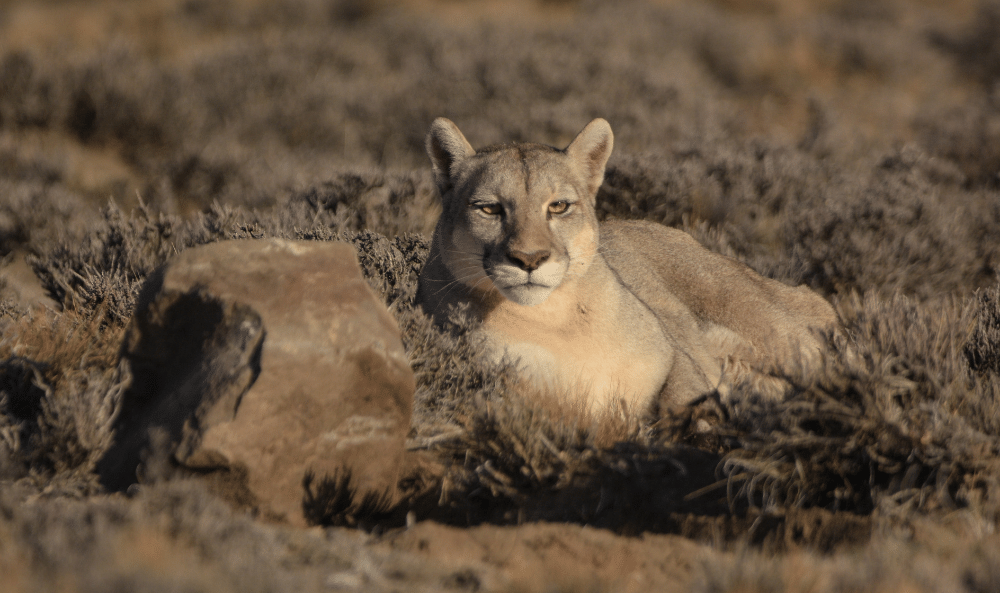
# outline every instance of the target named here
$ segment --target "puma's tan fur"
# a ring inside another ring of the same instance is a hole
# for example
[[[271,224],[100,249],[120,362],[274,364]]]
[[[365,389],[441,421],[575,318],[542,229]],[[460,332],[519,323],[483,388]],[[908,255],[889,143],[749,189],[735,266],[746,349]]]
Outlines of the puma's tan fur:
[[[817,331],[833,328],[838,322],[831,305],[805,287],[794,288],[760,276],[738,261],[707,251],[686,233],[649,222],[610,222],[598,225],[594,203],[614,141],[610,126],[603,118],[592,121],[565,150],[529,143],[499,145],[475,151],[454,123],[441,117],[434,122],[426,141],[443,204],[427,263],[420,276],[417,300],[440,325],[459,307],[467,306],[496,357],[511,357],[535,384],[585,398],[589,406],[600,406],[620,396],[639,408],[654,402],[685,402],[714,389],[725,391],[732,381],[754,379],[774,392],[763,369],[798,374],[816,364],[822,347]]]

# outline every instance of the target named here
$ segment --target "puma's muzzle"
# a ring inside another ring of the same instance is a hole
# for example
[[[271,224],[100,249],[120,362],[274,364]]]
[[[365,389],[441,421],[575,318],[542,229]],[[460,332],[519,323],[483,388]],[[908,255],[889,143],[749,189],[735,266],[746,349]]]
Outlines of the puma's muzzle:
[[[509,249],[506,254],[507,259],[529,273],[535,270],[542,264],[549,259],[551,252],[548,250],[538,250],[531,252],[526,252],[517,250]]]

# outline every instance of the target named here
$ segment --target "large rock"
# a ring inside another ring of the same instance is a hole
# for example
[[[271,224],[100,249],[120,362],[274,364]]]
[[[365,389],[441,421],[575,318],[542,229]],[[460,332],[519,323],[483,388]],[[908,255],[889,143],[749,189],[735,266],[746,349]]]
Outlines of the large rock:
[[[348,244],[275,240],[221,242],[185,251],[151,276],[141,294],[122,350],[134,377],[119,418],[116,443],[98,467],[107,488],[121,490],[137,480],[150,481],[178,471],[205,476],[220,493],[269,517],[303,525],[303,479],[308,471],[317,478],[349,475],[358,491],[391,491],[399,476],[411,414],[414,383],[395,322],[362,278],[354,251]]]

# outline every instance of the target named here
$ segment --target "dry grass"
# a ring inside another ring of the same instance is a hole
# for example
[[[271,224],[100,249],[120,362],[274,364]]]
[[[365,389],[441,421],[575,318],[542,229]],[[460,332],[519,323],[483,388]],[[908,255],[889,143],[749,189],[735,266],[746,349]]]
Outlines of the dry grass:
[[[123,327],[110,325],[103,309],[88,314],[39,312],[24,314],[20,318],[6,321],[0,341],[0,371],[4,379],[0,399],[4,414],[0,435],[1,459],[4,479],[26,477],[47,491],[58,490],[83,495],[99,491],[93,472],[97,462],[113,440],[112,424],[120,404],[121,395],[128,381],[128,370],[118,365],[118,351],[124,334]]]
[[[394,569],[419,590],[472,585],[479,577],[404,570],[390,560],[366,558],[356,530],[292,532],[231,512],[191,483],[146,488],[131,498],[102,495],[91,470],[105,448],[127,370],[117,366],[117,349],[141,282],[173,253],[221,239],[274,237],[348,241],[356,247],[365,276],[396,317],[418,382],[410,445],[426,457],[404,485],[411,496],[395,507],[352,504],[349,479],[313,483],[317,522],[380,530],[404,524],[406,512],[456,525],[570,521],[622,533],[673,532],[707,544],[695,591],[992,590],[1000,580],[994,533],[1000,519],[1000,105],[995,2],[733,0],[710,2],[520,2],[515,12],[497,2],[379,1],[71,2],[0,2],[0,256],[29,253],[34,271],[60,310],[46,313],[11,300],[0,302],[0,568],[13,590],[319,590],[327,585],[392,590]],[[583,411],[518,384],[510,369],[484,364],[462,321],[443,331],[410,304],[438,208],[422,150],[427,124],[441,114],[456,120],[475,145],[522,139],[564,145],[593,116],[607,117],[616,132],[616,151],[598,198],[602,217],[650,219],[685,229],[710,249],[739,258],[767,276],[811,286],[837,304],[846,337],[830,349],[825,375],[778,404],[757,398],[748,385],[729,403],[713,396],[651,418],[632,410]]]

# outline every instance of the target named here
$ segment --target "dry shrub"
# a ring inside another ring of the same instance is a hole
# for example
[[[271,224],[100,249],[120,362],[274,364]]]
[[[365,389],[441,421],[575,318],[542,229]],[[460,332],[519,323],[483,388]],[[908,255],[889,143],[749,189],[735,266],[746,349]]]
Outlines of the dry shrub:
[[[685,446],[656,444],[640,422],[641,416],[624,405],[595,414],[565,402],[557,395],[542,393],[525,386],[508,384],[501,395],[468,402],[458,416],[462,430],[448,438],[435,440],[427,447],[446,464],[439,495],[445,507],[430,515],[446,521],[516,523],[527,521],[571,521],[629,532],[668,530],[676,527],[674,514],[683,512],[720,513],[724,508],[715,500],[686,500],[684,496],[714,482],[714,468],[718,457]]]
[[[876,290],[887,296],[897,292],[925,297],[985,287],[994,282],[1000,259],[994,230],[1000,225],[1000,208],[994,194],[949,187],[948,169],[914,146],[894,151],[852,172],[809,157],[798,151],[757,143],[733,146],[719,145],[670,154],[615,160],[599,195],[599,210],[604,217],[647,219],[685,228],[708,247],[743,260],[760,273],[791,283],[805,283],[828,294]]]
[[[348,532],[285,529],[258,521],[245,514],[235,512],[198,483],[181,481],[150,488],[142,488],[133,498],[98,496],[82,501],[58,497],[29,497],[30,492],[17,487],[5,488],[0,499],[0,533],[13,536],[0,547],[0,563],[5,555],[25,560],[20,584],[5,578],[5,591],[57,590],[64,587],[83,592],[117,590],[161,591],[323,591],[326,576],[353,569],[357,540]]]
[[[127,216],[112,205],[88,241],[58,244],[34,262],[50,286],[65,287],[58,300],[81,316],[103,307],[117,328],[125,319],[140,280],[172,253],[194,245],[227,238],[283,237],[311,240],[345,240],[355,245],[365,277],[396,315],[418,381],[412,445],[435,455],[443,469],[412,492],[448,503],[442,508],[428,507],[422,499],[403,502],[441,520],[467,522],[537,519],[577,521],[620,529],[690,530],[678,516],[689,513],[713,516],[731,508],[738,513],[801,508],[826,508],[864,514],[876,511],[935,513],[957,506],[974,506],[987,515],[995,512],[994,469],[983,451],[994,451],[994,375],[970,372],[968,360],[989,360],[989,337],[971,338],[978,317],[988,337],[991,308],[956,299],[929,301],[868,297],[843,299],[840,308],[854,341],[842,357],[832,357],[826,378],[814,385],[805,385],[787,402],[769,405],[749,392],[729,403],[706,400],[687,410],[667,410],[656,433],[638,429],[639,417],[627,412],[600,421],[549,404],[551,397],[518,395],[522,389],[510,382],[511,370],[485,364],[462,319],[452,329],[438,330],[411,302],[428,246],[425,238],[406,234],[391,239],[370,231],[356,231],[371,198],[386,181],[376,176],[351,178],[350,184],[327,194],[308,193],[279,209],[261,212],[222,206],[184,220],[141,209]],[[710,159],[692,154],[681,176],[719,181],[785,225],[789,200],[802,199],[821,169],[795,174],[795,156],[759,150],[752,159],[737,151]],[[812,208],[813,216],[827,216],[853,234],[892,232],[903,241],[919,232],[943,237],[941,211],[930,192],[903,199],[908,174],[878,167],[874,173],[896,181],[877,199],[861,193],[848,215]],[[762,231],[681,220],[705,244],[731,255],[752,254],[749,259],[765,270],[809,270],[801,261],[762,246]],[[603,203],[617,209],[646,199],[638,183],[672,192],[671,169],[635,166],[636,184],[612,176],[611,187],[627,188]],[[911,284],[922,279],[927,290],[950,282],[912,271],[944,268],[939,243],[915,243],[914,265],[893,271],[891,259],[881,273]],[[860,246],[838,255],[831,246],[825,273],[837,278],[848,276],[841,267],[866,250]],[[821,236],[798,235],[797,246],[848,241],[832,232]],[[338,501],[335,488],[317,492],[317,504]],[[868,216],[873,211],[904,214]],[[398,522],[398,512],[382,513]]]
[[[214,201],[260,207],[280,204],[295,192],[317,187],[333,172],[375,166],[391,169],[422,167],[425,128],[439,114],[453,118],[480,144],[512,140],[534,140],[564,146],[589,119],[599,115],[611,120],[624,153],[770,136],[786,144],[799,142],[821,155],[863,156],[872,147],[884,151],[908,131],[909,120],[892,106],[940,102],[934,87],[959,86],[951,61],[930,45],[923,24],[941,20],[942,11],[923,6],[877,10],[814,10],[798,20],[732,13],[712,3],[574,3],[568,10],[577,17],[532,23],[487,20],[472,28],[436,16],[394,7],[343,9],[373,3],[286,0],[269,3],[229,2],[207,9],[200,3],[170,3],[148,9],[147,32],[109,31],[104,42],[83,49],[67,46],[8,51],[0,60],[0,138],[59,136],[86,150],[111,152],[129,172],[107,187],[78,189],[81,196],[102,201],[109,195],[131,205],[136,189],[151,203],[173,213],[208,208]],[[977,57],[961,63],[990,64],[988,25],[974,23],[950,45]],[[49,167],[53,181],[69,184],[69,163]],[[211,37],[212,43],[192,43],[200,34]]]
[[[955,164],[961,176],[963,185],[972,189],[981,188],[995,191],[1000,188],[1000,81],[990,95],[972,97],[959,106],[938,107],[921,115],[915,123],[921,142],[931,154]]]
[[[428,171],[419,174],[390,176],[376,172],[366,174],[346,173],[338,175],[335,179],[295,195],[292,203],[300,201],[316,212],[316,217],[333,216],[340,227],[358,230],[369,230],[392,236],[410,232],[430,234],[441,211],[436,188]]]
[[[0,402],[3,406],[2,438],[4,479],[16,478],[29,473],[39,485],[84,494],[98,489],[93,472],[96,462],[110,445],[113,437],[112,424],[119,408],[121,395],[129,380],[125,370],[116,363],[124,327],[110,323],[109,315],[100,312],[87,316],[69,312],[61,314],[38,313],[26,315],[6,325],[0,345],[0,372],[3,378]]]
[[[994,0],[981,0],[977,12],[972,20],[962,26],[960,30],[949,32],[936,28],[931,30],[929,35],[932,42],[954,56],[958,68],[990,90],[1000,79],[1000,40],[995,33],[1000,27],[1000,4]]]
[[[244,517],[234,517],[190,484],[147,490],[133,503],[93,496],[80,504],[58,497],[24,506],[30,492],[93,494],[92,461],[106,446],[122,377],[115,365],[117,344],[142,281],[176,252],[213,241],[270,237],[348,241],[356,247],[364,275],[397,318],[418,383],[411,444],[430,459],[428,475],[410,476],[412,497],[396,509],[357,510],[346,483],[311,490],[320,523],[399,524],[401,510],[458,524],[536,520],[575,521],[622,531],[664,530],[727,543],[777,538],[826,550],[854,541],[838,524],[907,526],[962,515],[988,531],[998,520],[1000,290],[994,287],[1000,264],[994,2],[967,24],[926,26],[943,13],[925,3],[857,2],[578,3],[569,7],[575,18],[528,25],[488,21],[469,29],[434,16],[401,14],[384,3],[287,0],[267,4],[185,2],[149,19],[158,35],[115,38],[79,52],[70,45],[0,54],[0,253],[28,251],[38,276],[63,313],[30,317],[17,304],[0,304],[0,472],[5,484],[28,475],[2,505],[0,533],[16,540],[0,559],[29,557],[35,573],[84,574],[83,589],[160,587],[156,571],[114,570],[113,551],[143,540],[184,566],[189,546],[229,567],[205,588],[298,589],[311,561],[331,571],[350,568],[354,558],[329,556],[329,542],[295,543]],[[411,304],[437,205],[422,146],[428,123],[441,114],[456,120],[476,146],[520,139],[564,146],[591,117],[607,117],[616,131],[616,153],[598,200],[602,217],[645,218],[684,228],[709,248],[739,258],[765,275],[814,287],[838,301],[850,340],[831,351],[826,374],[780,403],[767,403],[746,388],[731,402],[713,396],[650,420],[620,409],[598,419],[516,385],[511,368],[486,364],[466,322],[441,330]],[[859,582],[889,583],[896,555],[886,551],[854,579],[847,568],[857,557],[767,563],[752,554],[705,585],[709,591],[752,585],[798,587],[797,572],[827,575],[800,588],[849,589]],[[59,154],[110,154],[126,173],[97,189],[74,180],[74,159]],[[983,552],[962,566],[962,584],[989,589],[997,563]],[[172,30],[212,35],[196,54],[168,39]],[[117,199],[97,216],[87,205]],[[925,560],[919,551],[898,557],[915,564]]]
[[[411,304],[428,245],[425,237],[403,234],[391,238],[358,227],[375,223],[398,231],[410,224],[408,211],[389,208],[418,187],[406,179],[374,175],[348,177],[265,212],[221,205],[187,218],[155,214],[147,207],[126,215],[112,204],[87,240],[57,242],[35,259],[35,267],[62,305],[81,317],[103,309],[111,326],[124,324],[140,281],[174,252],[220,239],[273,237],[348,241],[355,245],[364,275],[397,317],[418,383],[412,445],[433,455],[442,468],[410,490],[415,497],[401,503],[444,521],[506,523],[532,519],[575,521],[622,530],[647,529],[702,534],[720,525],[681,518],[819,508],[866,514],[940,513],[955,507],[973,507],[987,517],[996,512],[993,457],[995,451],[994,374],[969,370],[969,360],[990,360],[990,307],[956,299],[844,298],[839,307],[854,341],[841,357],[833,356],[826,376],[782,404],[761,402],[749,390],[731,403],[706,400],[686,410],[666,410],[654,432],[639,428],[640,417],[629,411],[600,420],[551,404],[551,397],[518,395],[524,390],[511,382],[512,369],[486,365],[465,321],[442,331]],[[711,248],[744,258],[773,276],[838,279],[832,290],[860,285],[913,287],[919,294],[957,285],[975,247],[960,247],[962,241],[984,243],[986,234],[957,238],[918,161],[875,166],[857,194],[843,189],[844,204],[820,207],[822,180],[856,186],[796,153],[759,147],[752,154],[734,150],[690,154],[681,161],[637,160],[613,171],[601,196],[606,212],[663,218],[670,211],[651,207],[658,195],[688,196],[692,187],[716,187],[720,197],[755,207],[728,211],[719,226],[681,216],[680,223]],[[314,492],[322,522],[336,522],[352,513],[336,486]],[[382,515],[392,525],[401,520],[398,509],[368,513],[367,525]],[[730,523],[725,536],[740,539],[740,523]],[[791,240],[791,253],[768,241]],[[887,261],[871,262],[866,253],[877,253]],[[891,246],[878,248],[875,237]]]
[[[865,549],[843,550],[828,556],[820,556],[797,550],[785,555],[775,556],[747,548],[732,556],[707,558],[699,582],[690,590],[702,593],[738,592],[743,593],[782,591],[792,593],[844,593],[860,591],[876,591],[888,593],[936,592],[941,591],[974,593],[995,590],[1000,583],[1000,558],[996,551],[997,537],[931,528],[916,541],[902,534],[876,536]]]
[[[0,178],[0,194],[3,198],[0,202],[0,257],[25,246],[42,245],[57,240],[69,230],[80,232],[94,220],[78,196],[68,192],[64,188],[32,180],[9,181]]]
[[[44,249],[43,253],[29,260],[49,294],[64,308],[91,312],[102,306],[106,307],[113,323],[122,324],[129,319],[140,284],[150,272],[165,261],[178,248],[171,240],[180,220],[175,217],[153,214],[145,206],[126,216],[113,202],[102,210],[102,221],[89,233],[83,236],[68,234],[40,247]]]
[[[1000,186],[1000,89],[1000,38],[996,33],[1000,24],[1000,3],[993,0],[982,0],[974,18],[957,30],[948,31],[941,27],[933,27],[929,33],[930,41],[952,57],[958,70],[982,86],[982,91],[956,104],[954,102],[926,107],[915,123],[923,144],[933,153],[956,163],[966,178],[966,185],[973,187],[983,187],[996,191]]]
[[[1000,385],[996,373],[972,374],[964,352],[976,321],[976,303],[951,300],[928,307],[899,298],[886,302],[871,295],[841,305],[853,341],[829,357],[826,375],[782,402],[764,402],[745,396],[726,405],[725,421],[711,429],[738,443],[724,456],[721,469],[729,478],[733,504],[770,509],[819,507],[865,514],[874,512],[886,517],[905,517],[910,513],[945,514],[962,507],[995,522],[1000,506],[997,456],[1000,451],[1000,427],[995,423]]]
[[[964,348],[964,352],[972,369],[981,373],[991,372],[1000,376],[1000,289],[996,288],[982,291],[977,294],[978,306],[976,312],[976,326],[972,335]]]
[[[261,212],[216,204],[202,213],[185,218],[158,212],[144,204],[126,214],[114,201],[101,210],[101,218],[85,234],[64,229],[56,238],[41,238],[28,244],[38,254],[29,259],[44,287],[63,308],[92,312],[103,306],[114,323],[125,323],[130,317],[138,290],[145,278],[171,256],[190,247],[222,240],[272,237],[311,240],[346,240],[357,245],[363,267],[379,295],[405,285],[409,287],[388,300],[412,299],[420,266],[426,254],[425,240],[407,233],[428,230],[426,218],[415,220],[418,209],[424,216],[435,211],[436,204],[430,205],[420,178],[371,175],[342,175],[340,190],[335,184],[298,194],[282,208]],[[373,230],[400,235],[391,241],[406,246],[406,258]],[[406,209],[399,206],[404,200],[412,205]]]
[[[349,470],[342,473],[336,473],[332,476],[324,476],[318,480],[310,471],[304,475],[302,484],[304,495],[302,504],[303,514],[309,524],[313,525],[358,527],[364,529],[370,529],[380,523],[386,523],[393,520],[394,501],[389,493],[374,492],[370,491],[361,496],[352,482],[352,475]]]

